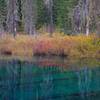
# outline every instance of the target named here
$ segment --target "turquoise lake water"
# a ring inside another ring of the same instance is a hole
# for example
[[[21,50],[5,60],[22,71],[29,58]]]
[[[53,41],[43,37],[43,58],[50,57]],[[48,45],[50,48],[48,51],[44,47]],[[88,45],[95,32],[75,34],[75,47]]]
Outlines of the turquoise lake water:
[[[54,60],[44,59],[44,61],[41,57],[41,59],[29,60],[25,60],[13,59],[7,60],[1,59],[0,62],[0,100],[100,100],[100,65],[99,60],[89,60],[91,61],[84,60],[76,61],[62,60]]]

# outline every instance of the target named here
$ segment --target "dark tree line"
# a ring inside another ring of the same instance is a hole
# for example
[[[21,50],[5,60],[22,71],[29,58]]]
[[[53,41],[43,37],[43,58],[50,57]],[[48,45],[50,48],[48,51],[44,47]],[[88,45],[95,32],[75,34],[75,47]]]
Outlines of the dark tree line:
[[[13,33],[14,35],[15,36],[17,32],[24,32],[28,34],[37,34],[38,32],[38,30],[42,29],[43,31],[47,31],[50,35],[51,37],[54,31],[63,32],[66,34],[79,33],[84,33],[87,35],[90,33],[95,32],[99,33],[100,29],[99,27],[100,25],[100,0],[0,0],[0,34],[5,33],[3,32]]]

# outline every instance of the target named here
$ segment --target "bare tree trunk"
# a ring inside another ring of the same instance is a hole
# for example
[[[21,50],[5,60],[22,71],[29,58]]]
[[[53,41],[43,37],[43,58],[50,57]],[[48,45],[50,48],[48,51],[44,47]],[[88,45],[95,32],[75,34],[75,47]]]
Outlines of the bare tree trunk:
[[[52,36],[53,32],[53,25],[54,27],[53,22],[53,1],[51,0],[50,5],[50,12],[49,10],[50,14],[50,36]]]
[[[78,33],[82,32],[80,33],[85,33],[87,37],[89,35],[90,31],[90,24],[91,10],[91,0],[79,0],[79,1],[78,5],[74,8],[73,13],[73,21],[74,27],[73,27],[76,32]]]
[[[24,31],[29,34],[32,35],[32,34],[35,35],[36,33],[36,18],[37,14],[36,9],[37,9],[36,4],[36,0],[23,0],[23,5],[22,3],[23,8],[22,6],[23,11],[22,14],[23,12],[23,17],[24,27]]]
[[[100,37],[100,0],[95,0],[95,6],[94,4],[95,11],[95,15],[96,25],[96,29],[97,35],[98,33]]]
[[[87,14],[86,19],[87,19],[86,26],[86,36],[88,36],[90,31],[89,30],[89,16]]]
[[[15,37],[17,30],[17,23],[18,15],[16,14],[18,14],[17,10],[17,6],[16,3],[17,5],[17,0],[8,0],[7,3],[8,8],[6,9],[8,9],[7,20],[7,25],[8,31],[9,33],[13,33],[14,37]]]
[[[90,8],[89,10],[90,6],[89,7],[90,3],[89,0],[86,0],[86,36],[88,36],[90,31],[89,28],[89,26],[90,22],[89,24],[90,17],[89,19],[90,16],[89,15],[90,11],[89,13]]]
[[[53,0],[44,0],[44,3],[46,8],[48,19],[48,24],[47,22],[48,26],[48,31],[50,34],[48,35],[52,36],[53,34],[54,29],[53,16]]]

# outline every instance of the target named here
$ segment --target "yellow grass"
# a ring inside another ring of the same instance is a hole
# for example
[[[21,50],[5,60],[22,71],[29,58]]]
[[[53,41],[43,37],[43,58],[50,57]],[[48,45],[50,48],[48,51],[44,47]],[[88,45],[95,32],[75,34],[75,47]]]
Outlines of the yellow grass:
[[[95,35],[89,36],[87,37],[83,35],[73,36],[69,36],[62,34],[57,34],[55,33],[53,37],[49,37],[48,34],[41,35],[37,36],[23,35],[17,35],[14,39],[13,36],[9,35],[2,36],[0,39],[0,55],[10,54],[16,56],[25,56],[42,55],[51,55],[60,56],[77,57],[95,57],[100,58],[100,38],[99,38]]]

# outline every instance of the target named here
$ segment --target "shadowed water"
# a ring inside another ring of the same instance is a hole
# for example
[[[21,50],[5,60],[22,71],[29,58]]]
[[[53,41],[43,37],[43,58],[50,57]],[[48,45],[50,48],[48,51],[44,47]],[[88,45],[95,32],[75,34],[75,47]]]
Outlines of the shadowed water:
[[[36,58],[33,60],[25,60],[15,59],[16,58],[8,60],[1,59],[0,62],[0,100],[100,100],[100,65],[99,60],[86,60],[80,59],[82,60],[76,60],[58,59],[47,59],[49,58],[44,59],[40,58]]]

